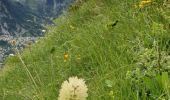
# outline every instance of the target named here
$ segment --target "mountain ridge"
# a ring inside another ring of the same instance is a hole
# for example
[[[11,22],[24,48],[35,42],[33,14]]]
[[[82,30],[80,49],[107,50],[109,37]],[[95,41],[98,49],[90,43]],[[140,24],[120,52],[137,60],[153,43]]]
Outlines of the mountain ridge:
[[[45,23],[51,23],[51,18],[54,18],[61,14],[63,10],[71,1],[72,0],[62,0],[64,1],[58,0],[37,0],[39,1],[33,0],[1,0],[0,3],[0,15],[1,13],[0,20],[0,35],[9,35],[16,36],[14,35],[27,36],[42,36],[43,34],[44,33],[40,30],[44,29]]]

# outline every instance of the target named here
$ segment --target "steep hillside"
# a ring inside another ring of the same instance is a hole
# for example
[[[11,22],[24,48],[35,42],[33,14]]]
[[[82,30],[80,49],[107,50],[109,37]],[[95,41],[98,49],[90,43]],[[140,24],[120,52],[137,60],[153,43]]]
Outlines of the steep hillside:
[[[88,96],[87,100],[168,100],[170,97],[170,57],[169,53],[170,47],[170,42],[169,13],[168,2],[165,2],[158,0],[153,1],[149,0],[77,0],[72,6],[68,8],[68,13],[65,13],[54,21],[59,26],[48,26],[49,31],[44,38],[40,39],[36,44],[28,45],[26,49],[19,52],[14,43],[13,48],[17,54],[17,55],[8,58],[3,69],[0,72],[0,100],[56,100],[58,97],[62,82],[73,76],[76,76],[85,80],[88,87]]]

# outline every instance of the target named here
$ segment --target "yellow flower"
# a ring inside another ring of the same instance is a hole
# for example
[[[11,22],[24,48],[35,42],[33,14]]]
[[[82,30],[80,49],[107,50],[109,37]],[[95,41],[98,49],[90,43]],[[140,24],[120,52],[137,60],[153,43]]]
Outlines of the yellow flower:
[[[79,79],[76,77],[70,77],[69,80],[64,81],[61,87],[59,96],[58,100],[86,100],[86,99],[88,96],[87,91],[88,89],[85,83],[84,79]]]
[[[65,52],[64,55],[64,62],[66,62],[67,61],[69,56],[67,52]]]
[[[153,2],[150,0],[144,0],[139,3],[139,8],[142,8],[151,3]]]

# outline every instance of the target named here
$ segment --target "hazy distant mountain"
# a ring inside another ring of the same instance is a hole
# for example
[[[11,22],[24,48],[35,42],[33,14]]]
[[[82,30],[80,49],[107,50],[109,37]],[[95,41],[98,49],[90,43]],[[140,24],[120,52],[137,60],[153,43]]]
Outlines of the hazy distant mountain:
[[[56,17],[60,14],[61,14],[63,9],[67,7],[67,5],[73,0],[0,0],[0,35],[25,36],[37,36],[42,35],[42,30],[45,23],[49,23],[51,18]]]
[[[14,53],[14,52],[10,43],[12,39],[13,40],[16,40],[16,47],[17,45],[18,49],[22,49],[26,43],[31,41],[34,42],[39,38],[36,36],[42,36],[44,31],[44,25],[51,23],[51,19],[56,17],[62,13],[63,9],[67,7],[73,0],[0,0],[0,67],[4,60],[10,53]]]
[[[70,4],[71,1],[74,1],[72,0],[11,0],[9,1],[17,2],[21,3],[21,4],[26,6],[35,12],[41,15],[45,15],[49,17],[50,16],[52,16],[60,14],[63,8],[64,8],[69,4]]]

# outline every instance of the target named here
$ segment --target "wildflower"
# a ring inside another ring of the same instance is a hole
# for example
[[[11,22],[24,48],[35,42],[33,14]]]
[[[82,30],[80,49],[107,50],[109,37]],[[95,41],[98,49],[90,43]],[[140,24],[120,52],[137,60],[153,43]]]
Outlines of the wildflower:
[[[66,62],[67,61],[69,56],[68,53],[65,52],[64,55],[64,62]]]
[[[59,96],[58,100],[86,100],[86,99],[88,96],[87,91],[88,89],[86,85],[84,80],[83,79],[79,79],[76,77],[70,77],[68,81],[67,80],[63,82],[62,86],[61,87]]]
[[[150,0],[144,0],[139,3],[139,8],[142,8],[151,3],[153,2]]]

